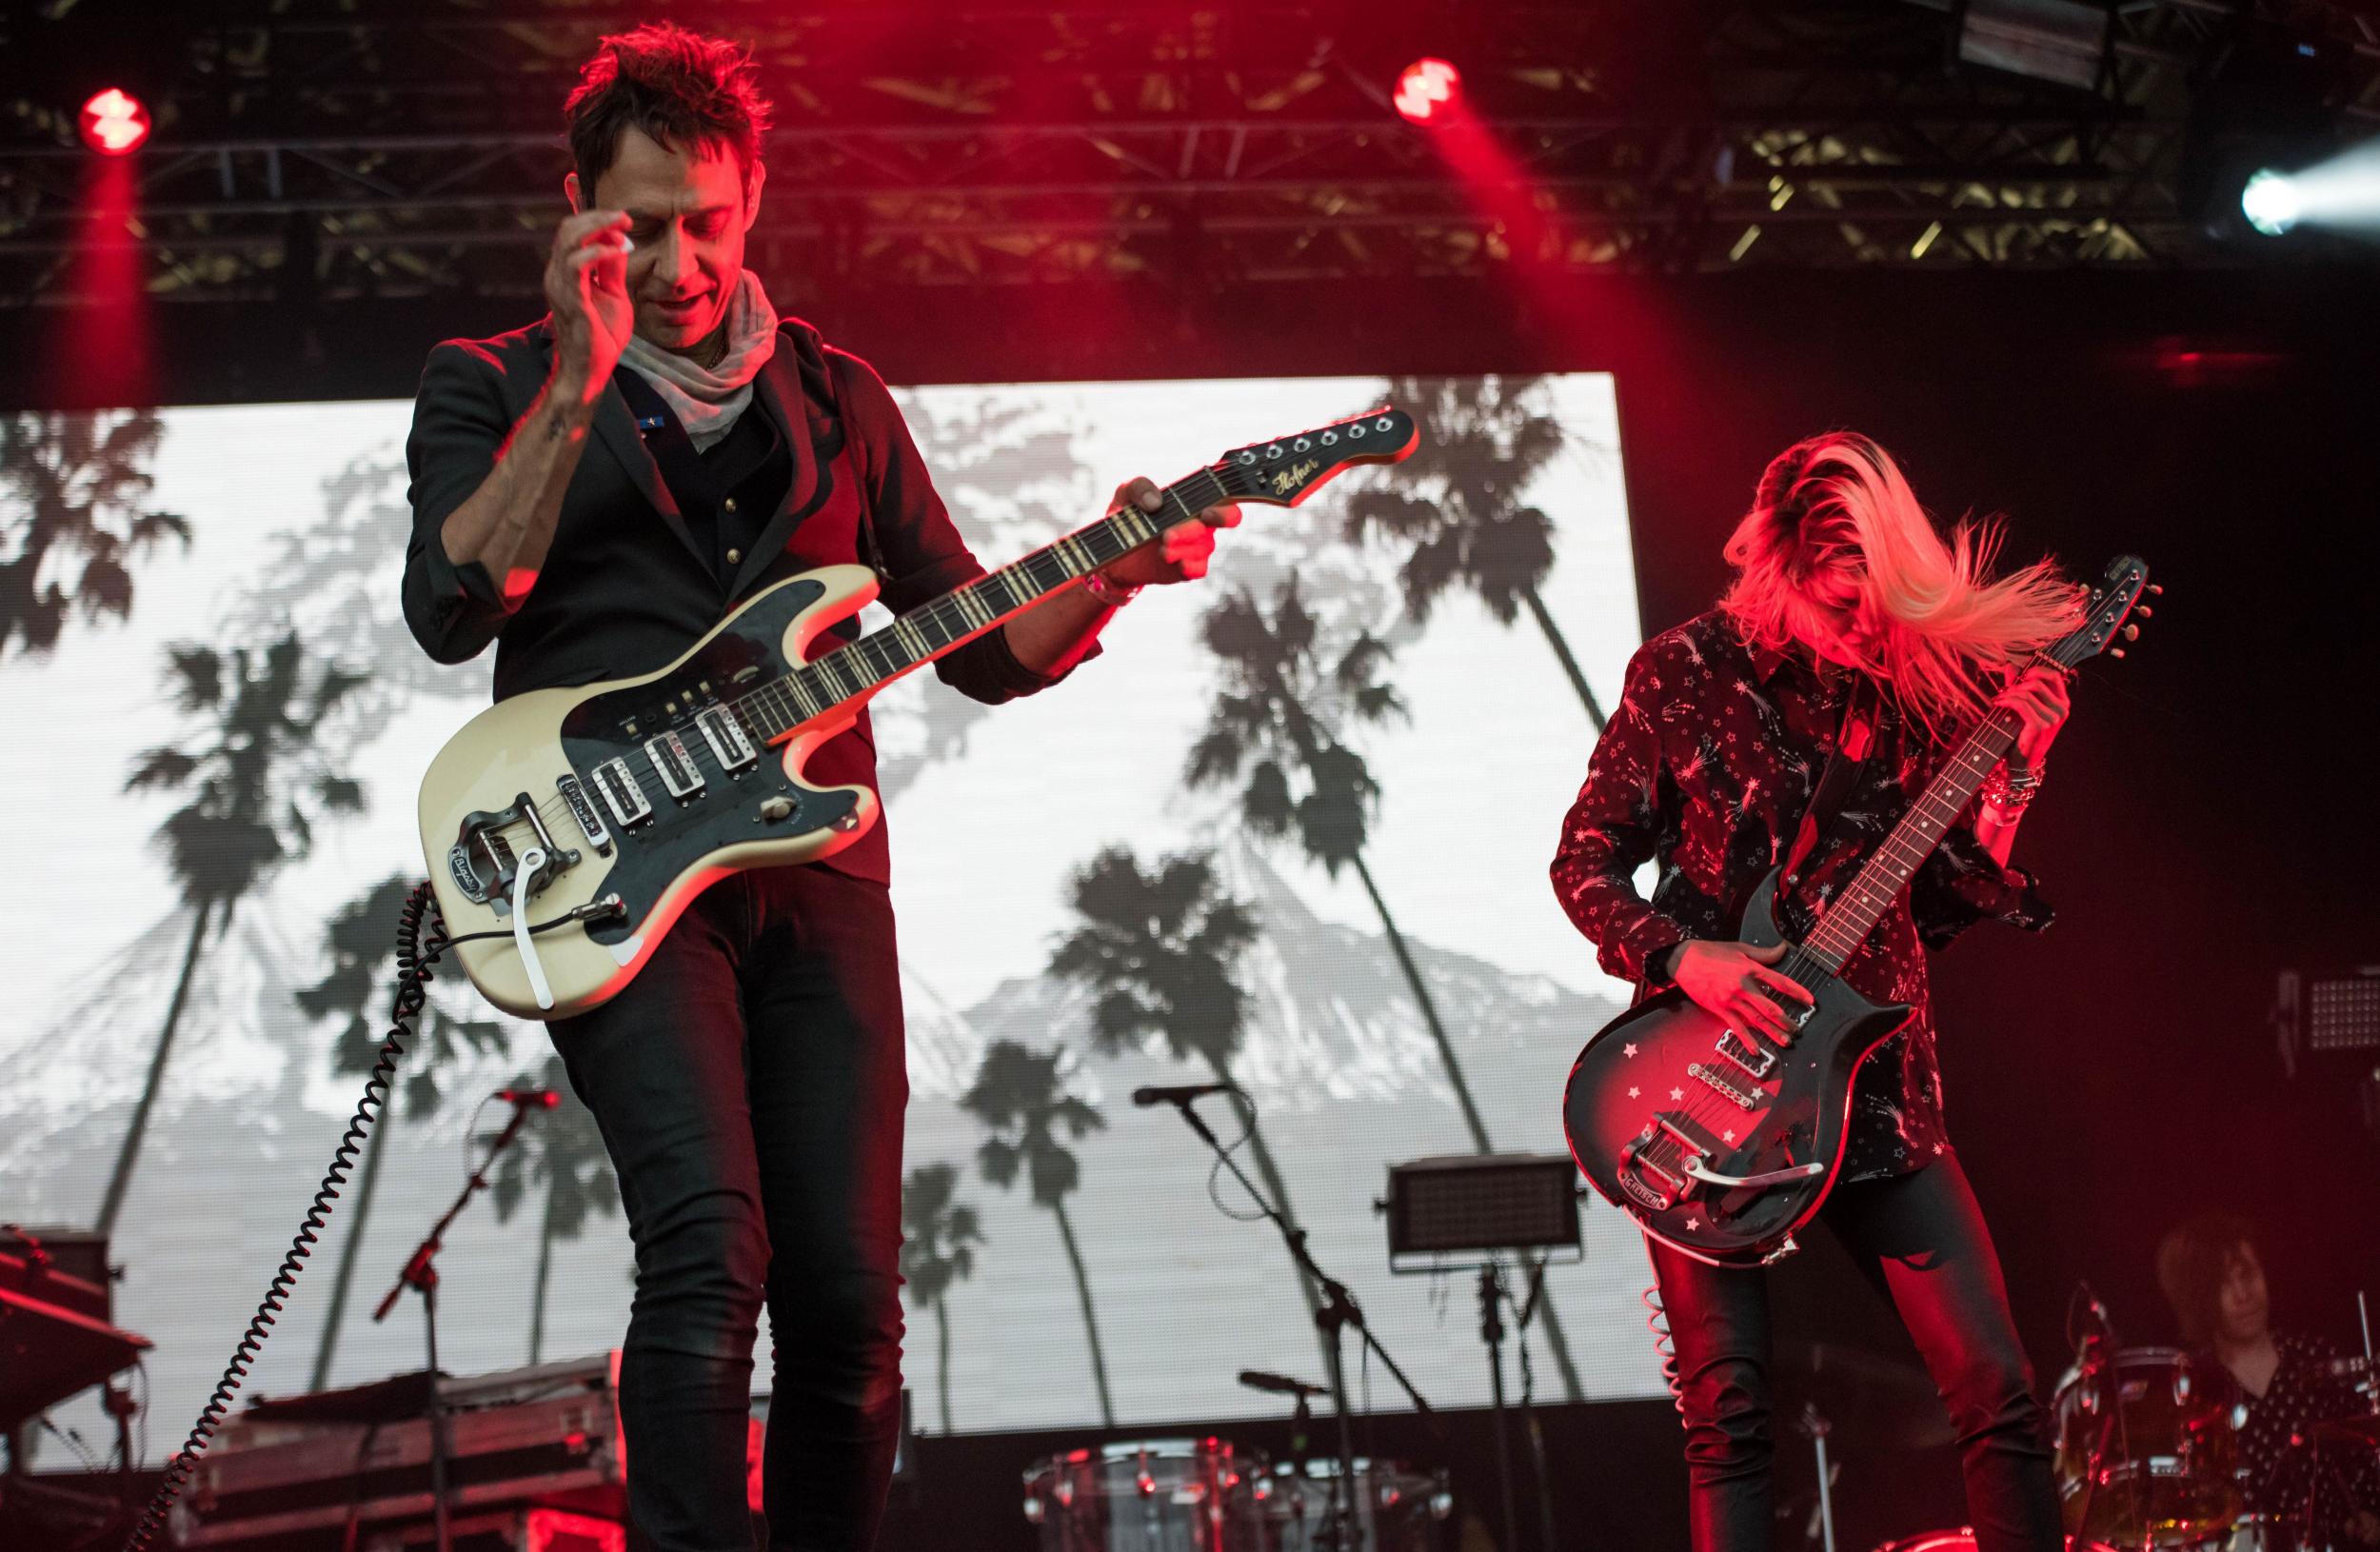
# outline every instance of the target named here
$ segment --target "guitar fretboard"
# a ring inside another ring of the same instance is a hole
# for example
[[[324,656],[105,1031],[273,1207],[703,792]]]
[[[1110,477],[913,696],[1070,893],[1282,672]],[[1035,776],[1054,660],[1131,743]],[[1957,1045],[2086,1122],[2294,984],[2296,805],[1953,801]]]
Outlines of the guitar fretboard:
[[[1866,939],[1885,911],[1931,854],[2013,746],[2019,720],[2013,711],[2001,707],[1985,720],[1957,747],[1885,841],[1842,891],[1829,901],[1816,926],[1800,946],[1829,973],[1835,973]]]
[[[1129,506],[902,616],[889,625],[821,655],[730,703],[744,726],[765,743],[778,743],[800,726],[982,635],[1027,607],[1157,537],[1163,528],[1243,493],[1233,488],[1243,472],[1229,464],[1204,468],[1160,490],[1163,506],[1156,515]]]

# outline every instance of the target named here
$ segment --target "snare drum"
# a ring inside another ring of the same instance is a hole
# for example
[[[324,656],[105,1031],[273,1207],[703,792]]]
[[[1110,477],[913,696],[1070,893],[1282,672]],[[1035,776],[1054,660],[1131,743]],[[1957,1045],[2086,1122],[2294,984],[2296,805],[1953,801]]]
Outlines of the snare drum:
[[[1076,1450],[1039,1462],[1024,1475],[1024,1516],[1039,1526],[1041,1552],[1264,1552],[1252,1481],[1264,1470],[1260,1453],[1245,1464],[1230,1443],[1210,1437],[1126,1442]]]
[[[2228,1532],[2242,1506],[2234,1471],[2236,1430],[2226,1383],[2201,1385],[2189,1355],[2174,1348],[2138,1347],[2117,1350],[2110,1361],[2069,1371],[2055,1392],[2056,1472],[2068,1531],[2133,1547],[2200,1544]]]
[[[1359,1534],[1346,1552],[1433,1552],[1435,1526],[1451,1512],[1452,1499],[1444,1471],[1423,1472],[1398,1462],[1355,1458],[1355,1507]],[[1310,1459],[1301,1472],[1294,1462],[1278,1462],[1270,1473],[1256,1480],[1255,1490],[1265,1533],[1264,1552],[1323,1552],[1338,1545],[1330,1534],[1340,1465],[1335,1456]]]

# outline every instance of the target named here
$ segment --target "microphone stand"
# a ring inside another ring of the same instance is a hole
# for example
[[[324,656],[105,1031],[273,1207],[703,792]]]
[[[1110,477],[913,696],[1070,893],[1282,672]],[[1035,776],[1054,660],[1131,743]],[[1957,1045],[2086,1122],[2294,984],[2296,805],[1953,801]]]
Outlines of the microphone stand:
[[[1347,1287],[1322,1271],[1308,1251],[1306,1231],[1291,1224],[1279,1207],[1264,1196],[1197,1112],[1189,1097],[1170,1097],[1180,1116],[1231,1173],[1279,1232],[1295,1263],[1323,1293],[1323,1303],[1313,1318],[1324,1335],[1328,1381],[1336,1415],[1339,1482],[1333,1499],[1337,1527],[1332,1542],[1342,1552],[1353,1552],[1361,1542],[1357,1516],[1352,1416],[1342,1355],[1342,1332],[1350,1325],[1412,1402],[1418,1415],[1442,1436],[1443,1424],[1371,1330]],[[1254,1102],[1240,1094],[1240,1102],[1254,1109]]]
[[[474,1195],[487,1185],[486,1169],[510,1144],[528,1117],[529,1104],[516,1098],[512,1116],[463,1186],[455,1201],[420,1242],[372,1314],[375,1323],[385,1320],[408,1285],[421,1293],[426,1340],[427,1378],[426,1416],[430,1454],[430,1482],[436,1552],[452,1552],[447,1504],[448,1448],[437,1347],[436,1290],[440,1282],[434,1260],[443,1245],[443,1235],[463,1212]]]

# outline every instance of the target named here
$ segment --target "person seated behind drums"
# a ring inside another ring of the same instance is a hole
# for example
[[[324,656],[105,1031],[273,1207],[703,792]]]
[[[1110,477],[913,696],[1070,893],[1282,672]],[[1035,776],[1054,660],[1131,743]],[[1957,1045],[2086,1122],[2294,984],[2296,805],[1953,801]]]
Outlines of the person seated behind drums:
[[[2307,1447],[2291,1445],[2312,1423],[2364,1415],[2370,1409],[2345,1373],[2333,1371],[2344,1354],[2326,1339],[2297,1332],[2276,1333],[2271,1323],[2268,1287],[2251,1224],[2236,1214],[2206,1213],[2168,1232],[2156,1255],[2157,1279],[2191,1347],[2214,1357],[2239,1387],[2246,1416],[2238,1439],[2246,1507],[2290,1522],[2305,1515],[2311,1495],[2313,1523],[2305,1527],[2307,1544],[2319,1547],[2380,1547],[2380,1462],[2370,1445],[2346,1441],[2322,1446],[2318,1473]]]

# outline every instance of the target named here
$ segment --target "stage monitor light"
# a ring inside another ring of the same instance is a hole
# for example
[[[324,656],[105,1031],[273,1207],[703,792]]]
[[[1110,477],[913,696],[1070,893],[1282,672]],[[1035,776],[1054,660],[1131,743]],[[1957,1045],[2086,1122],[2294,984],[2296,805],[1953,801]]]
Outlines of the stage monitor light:
[[[83,106],[79,121],[82,137],[91,149],[106,156],[123,156],[138,149],[148,138],[150,129],[150,114],[139,99],[118,88],[110,87],[92,95]]]
[[[2242,211],[2251,228],[2268,236],[2282,236],[2294,227],[2303,213],[2304,202],[2294,178],[2269,167],[2253,173],[2246,182],[2241,196]]]
[[[1443,115],[1456,101],[1460,90],[1460,74],[1450,62],[1430,56],[1410,64],[1399,75],[1393,103],[1401,116],[1416,124],[1426,124]]]

